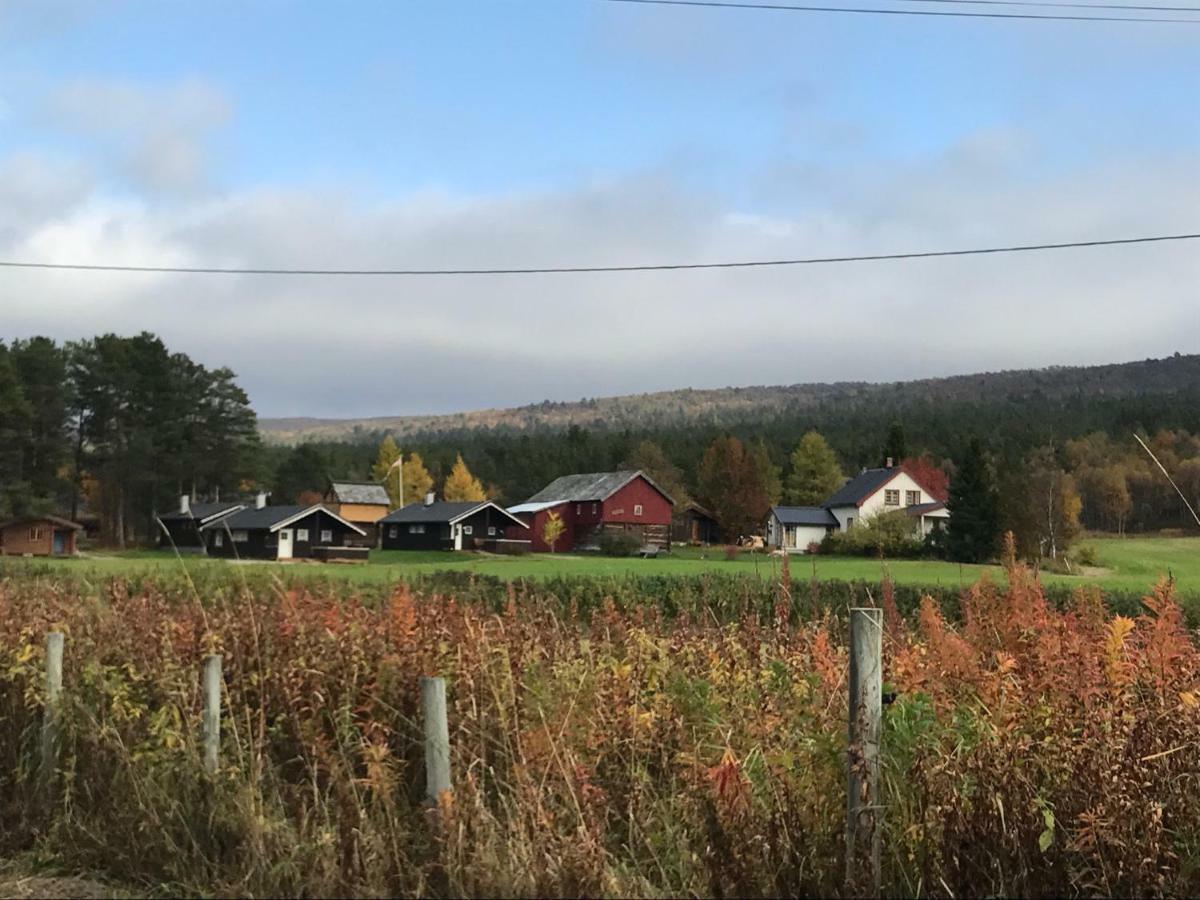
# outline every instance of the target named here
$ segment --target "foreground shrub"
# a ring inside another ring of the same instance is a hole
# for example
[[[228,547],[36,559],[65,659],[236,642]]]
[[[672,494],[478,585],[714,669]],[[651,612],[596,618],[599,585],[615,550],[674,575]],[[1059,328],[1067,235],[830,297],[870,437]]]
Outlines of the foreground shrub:
[[[630,532],[606,532],[601,535],[599,542],[600,551],[603,555],[618,557],[628,557],[637,555],[642,545],[639,536]]]
[[[507,586],[494,604],[485,579],[461,582],[481,599],[469,602],[442,590],[353,591],[346,586],[261,580],[186,582],[112,580],[95,591],[73,581],[10,578],[0,585],[0,854],[33,848],[59,866],[91,869],[184,893],[276,895],[833,895],[843,887],[845,751],[845,603],[800,619],[811,598],[787,579],[756,594],[721,596],[742,583],[723,580],[711,600],[677,598],[674,610],[609,598],[583,604],[543,586]],[[1028,572],[1013,566],[1007,588],[984,582],[965,591],[950,617],[929,597],[911,602],[890,587],[872,594],[885,606],[885,678],[897,699],[887,708],[883,749],[885,892],[890,895],[1188,895],[1200,888],[1200,714],[1200,658],[1166,582],[1129,615],[1110,615],[1096,593],[1077,592],[1057,610]],[[56,626],[67,632],[62,799],[48,814],[36,793],[43,634]],[[431,672],[448,677],[455,793],[434,816],[425,809],[416,680]],[[211,780],[200,773],[198,671],[210,651],[225,655],[226,694],[222,768]],[[637,582],[653,597],[655,580]]]
[[[893,558],[913,558],[921,555],[925,548],[914,520],[902,511],[879,513],[863,520],[846,531],[830,531],[821,543],[821,552],[836,555],[881,556]]]

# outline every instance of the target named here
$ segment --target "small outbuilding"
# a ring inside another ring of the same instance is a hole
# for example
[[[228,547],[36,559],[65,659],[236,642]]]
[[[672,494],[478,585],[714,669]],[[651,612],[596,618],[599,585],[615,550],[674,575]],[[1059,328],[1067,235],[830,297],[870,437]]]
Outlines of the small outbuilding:
[[[246,559],[356,559],[365,560],[369,550],[355,544],[366,536],[363,530],[320,504],[308,506],[282,505],[275,506],[256,503],[254,507],[245,508],[211,522],[200,529],[210,556]]]
[[[826,535],[838,528],[838,521],[830,511],[823,507],[777,506],[771,509],[766,528],[766,543],[770,548],[802,553],[807,552],[810,545],[820,543]]]
[[[391,503],[389,496],[383,485],[375,482],[341,481],[331,481],[324,498],[326,507],[347,521],[353,523],[366,533],[361,543],[372,548],[378,544],[378,522],[388,513]]]
[[[188,495],[181,495],[178,510],[156,516],[159,522],[158,543],[160,547],[173,548],[184,553],[204,553],[205,543],[201,534],[202,527],[245,508],[247,504],[237,501],[222,501],[193,503]]]
[[[84,530],[82,525],[56,516],[44,515],[21,517],[0,524],[0,555],[27,556],[73,556],[77,554],[76,543],[77,534]]]
[[[434,501],[431,494],[424,502],[410,504],[387,515],[380,522],[382,548],[404,550],[485,550],[495,552],[510,552],[529,548],[528,527],[523,521],[490,501]]]
[[[704,507],[694,502],[687,505],[682,514],[673,524],[673,541],[696,545],[709,545],[723,543],[723,534],[719,524],[714,515]]]

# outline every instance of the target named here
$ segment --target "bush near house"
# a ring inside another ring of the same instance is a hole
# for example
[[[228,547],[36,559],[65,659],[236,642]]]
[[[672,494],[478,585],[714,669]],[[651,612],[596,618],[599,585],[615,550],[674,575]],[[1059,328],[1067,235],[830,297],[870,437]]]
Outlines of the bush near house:
[[[917,532],[914,521],[901,511],[879,513],[861,521],[846,531],[830,531],[820,545],[822,553],[837,555],[882,556],[890,558],[913,558],[923,555],[925,544]]]

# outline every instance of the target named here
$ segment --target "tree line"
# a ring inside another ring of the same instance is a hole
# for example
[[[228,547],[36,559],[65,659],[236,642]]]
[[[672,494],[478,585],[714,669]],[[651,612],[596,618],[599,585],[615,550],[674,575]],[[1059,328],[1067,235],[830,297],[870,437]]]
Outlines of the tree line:
[[[61,344],[43,336],[0,344],[0,517],[56,513],[77,519],[95,517],[103,537],[118,546],[151,538],[157,513],[175,507],[183,494],[209,498],[249,491],[261,480],[263,462],[255,413],[231,369],[209,369],[182,353],[170,351],[159,337],[146,332],[130,337],[109,334]]]

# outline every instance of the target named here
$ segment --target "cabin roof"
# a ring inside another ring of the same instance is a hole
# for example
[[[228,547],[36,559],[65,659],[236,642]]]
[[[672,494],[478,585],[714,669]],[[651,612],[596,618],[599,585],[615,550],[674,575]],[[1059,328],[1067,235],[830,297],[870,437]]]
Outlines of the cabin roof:
[[[338,481],[331,481],[329,492],[336,501],[341,503],[390,506],[390,499],[384,486],[376,482]]]
[[[777,506],[772,508],[772,513],[783,525],[802,526],[837,526],[837,520],[827,508],[823,507],[801,506]]]

